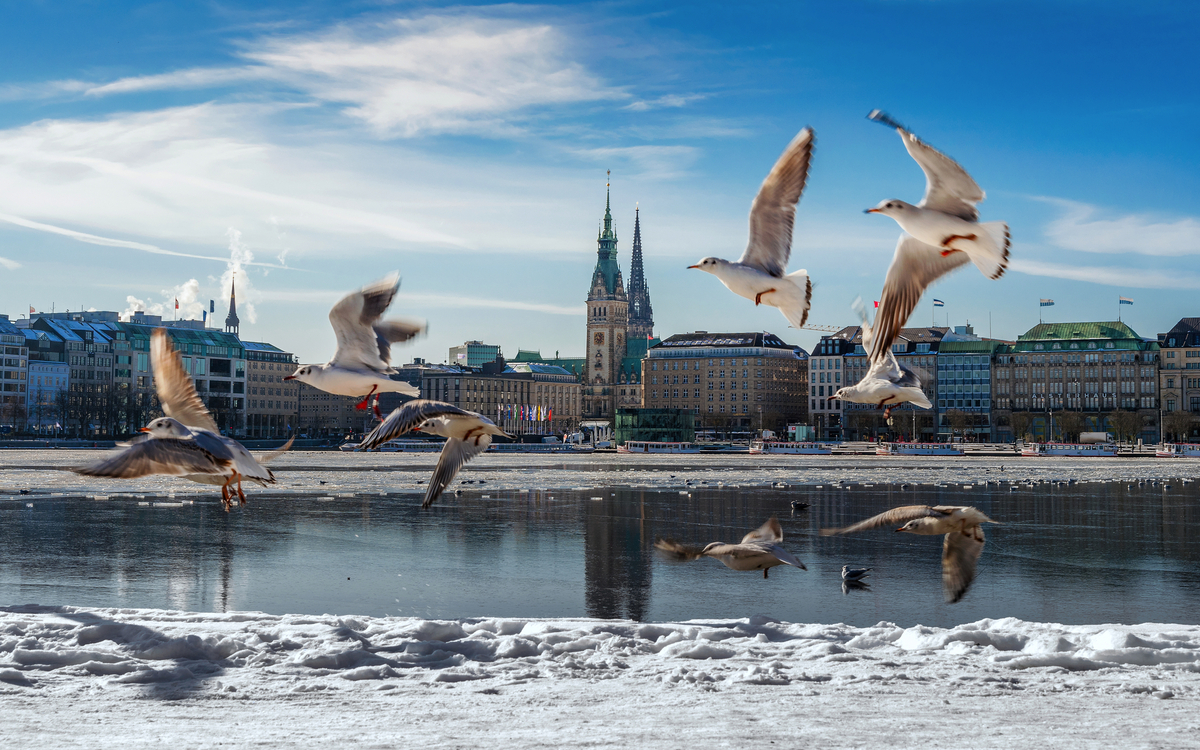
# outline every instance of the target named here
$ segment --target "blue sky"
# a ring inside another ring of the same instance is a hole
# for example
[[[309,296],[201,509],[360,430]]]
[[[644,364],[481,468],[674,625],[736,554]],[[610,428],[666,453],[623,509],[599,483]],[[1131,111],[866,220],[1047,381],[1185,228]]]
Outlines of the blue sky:
[[[777,311],[752,305],[686,265],[708,254],[736,259],[745,244],[748,203],[783,146],[805,124],[817,130],[815,161],[797,219],[791,269],[808,268],[814,280],[813,324],[853,323],[852,300],[876,298],[899,231],[893,221],[861,212],[884,198],[920,199],[924,179],[894,133],[864,119],[870,109],[882,107],[967,168],[988,193],[981,218],[1009,221],[1014,243],[1010,272],[994,283],[968,268],[933,288],[911,322],[930,321],[930,296],[945,300],[949,322],[1012,338],[1038,321],[1037,298],[1053,297],[1047,320],[1112,320],[1121,294],[1137,301],[1121,313],[1142,336],[1167,330],[1179,317],[1200,314],[1197,106],[1194,46],[1200,12],[1185,3],[879,1],[815,3],[605,3],[451,6],[422,3],[6,3],[0,85],[0,311],[15,317],[36,309],[170,310],[176,296],[192,314],[216,297],[220,316],[236,272],[244,337],[276,343],[310,362],[326,359],[334,346],[325,313],[340,294],[398,268],[405,279],[397,312],[429,319],[430,336],[395,353],[444,361],[447,347],[469,338],[572,356],[583,353],[585,300],[609,168],[621,263],[627,277],[634,205],[640,203],[647,273],[660,335],[693,330],[769,330],[811,349],[819,333],[789,330]]]

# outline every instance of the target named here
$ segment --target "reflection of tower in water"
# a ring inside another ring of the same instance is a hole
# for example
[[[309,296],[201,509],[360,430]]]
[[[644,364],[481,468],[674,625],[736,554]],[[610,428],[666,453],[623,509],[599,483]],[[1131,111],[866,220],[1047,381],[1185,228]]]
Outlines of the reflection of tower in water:
[[[651,580],[651,562],[643,516],[644,493],[618,490],[615,497],[607,497],[600,501],[588,501],[584,509],[585,558],[585,604],[589,616],[600,618],[625,618],[642,621],[648,609]]]

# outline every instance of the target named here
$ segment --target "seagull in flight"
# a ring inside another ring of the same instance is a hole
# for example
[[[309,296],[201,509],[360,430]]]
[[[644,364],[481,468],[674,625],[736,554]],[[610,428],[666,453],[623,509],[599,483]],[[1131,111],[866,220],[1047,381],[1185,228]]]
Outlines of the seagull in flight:
[[[864,212],[891,216],[903,230],[885,280],[878,318],[879,329],[874,351],[868,351],[873,361],[881,360],[883,350],[889,348],[926,288],[942,276],[970,261],[989,279],[999,279],[1007,268],[1010,244],[1009,230],[1005,222],[979,223],[976,204],[985,199],[985,193],[959,164],[922,141],[882,111],[874,110],[867,117],[897,130],[908,152],[926,174],[926,192],[920,203],[915,206],[899,199],[885,200]]]
[[[153,420],[140,430],[143,434],[110,457],[89,466],[73,470],[82,475],[129,478],[158,474],[180,476],[204,484],[220,484],[224,509],[228,512],[231,506],[234,484],[241,505],[247,502],[241,486],[243,480],[253,481],[263,486],[276,483],[273,473],[252,456],[238,441],[221,435],[215,422],[195,390],[191,377],[183,367],[180,355],[173,348],[165,329],[154,329],[151,339],[151,359],[156,390],[165,416]]]
[[[871,366],[860,382],[840,388],[834,395],[834,399],[858,403],[876,403],[885,410],[884,417],[889,418],[892,410],[904,402],[910,402],[924,409],[929,409],[933,407],[921,387],[921,381],[916,372],[910,368],[899,363],[889,345],[882,353],[880,358],[872,361]],[[854,305],[862,320],[862,339],[864,349],[868,352],[873,350],[874,335],[860,298]]]
[[[943,592],[947,603],[956,603],[963,597],[976,575],[976,564],[983,550],[985,540],[981,523],[997,523],[975,508],[967,506],[936,506],[914,505],[898,507],[846,527],[821,529],[820,536],[837,535],[901,524],[895,531],[920,535],[944,535],[942,562]]]
[[[787,147],[763,182],[752,204],[749,218],[750,232],[748,246],[739,260],[735,262],[709,256],[689,267],[713,274],[731,291],[755,302],[778,308],[793,328],[802,328],[807,320],[811,297],[811,281],[806,271],[802,270],[787,274],[786,269],[791,250],[795,209],[805,187],[815,137],[812,129],[806,127],[798,133]]]
[[[477,413],[461,409],[450,404],[431,400],[418,399],[408,402],[396,409],[359,443],[355,451],[367,451],[399,436],[414,430],[445,437],[446,441],[421,506],[426,509],[441,495],[465,463],[487,450],[493,436],[511,437],[487,418]]]
[[[346,296],[330,309],[329,320],[336,334],[337,348],[332,359],[327,364],[303,365],[283,380],[296,380],[328,393],[345,396],[362,397],[357,409],[366,409],[372,396],[376,397],[373,407],[376,418],[383,419],[378,407],[378,393],[395,392],[410,396],[419,396],[418,390],[406,382],[393,380],[389,376],[396,372],[390,365],[390,344],[406,341],[424,332],[427,327],[424,322],[407,319],[381,319],[398,291],[400,280],[398,272]]]
[[[762,570],[765,579],[771,567],[786,564],[806,570],[805,565],[779,545],[783,540],[782,530],[777,518],[773,517],[759,528],[745,535],[739,544],[728,544],[721,542],[713,542],[702,548],[682,544],[673,540],[660,538],[654,544],[655,548],[670,558],[679,561],[690,561],[705,557],[713,557],[731,569],[739,571]]]

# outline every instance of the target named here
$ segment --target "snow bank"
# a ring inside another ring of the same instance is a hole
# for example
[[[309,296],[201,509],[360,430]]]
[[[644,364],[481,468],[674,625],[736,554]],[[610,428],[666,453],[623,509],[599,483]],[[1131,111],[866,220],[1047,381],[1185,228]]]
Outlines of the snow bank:
[[[153,610],[93,609],[30,606],[0,609],[0,682],[26,690],[84,691],[96,686],[149,685],[159,691],[184,690],[191,694],[233,685],[242,690],[273,692],[344,688],[346,683],[398,680],[442,683],[601,680],[678,683],[787,685],[794,681],[845,683],[863,679],[883,682],[944,679],[1052,686],[1063,672],[1104,672],[1104,678],[1087,683],[1096,690],[1120,689],[1127,682],[1154,680],[1153,694],[1191,695],[1200,681],[1200,626],[1154,625],[1120,626],[1070,626],[1005,619],[980,621],[946,629],[918,626],[905,629],[886,622],[869,628],[782,623],[763,616],[743,620],[654,624],[624,621],[489,619],[435,621],[407,618],[280,616],[252,613],[208,614]]]

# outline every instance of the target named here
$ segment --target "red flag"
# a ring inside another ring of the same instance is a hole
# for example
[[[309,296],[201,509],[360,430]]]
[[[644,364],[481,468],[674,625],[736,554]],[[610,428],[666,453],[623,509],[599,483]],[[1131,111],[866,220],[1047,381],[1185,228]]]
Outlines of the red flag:
[[[35,309],[33,305],[30,305],[29,312],[30,314],[34,314],[35,313]]]
[[[551,407],[548,411],[547,416],[547,421],[552,421],[553,417],[553,411]]]
[[[179,308],[179,303],[177,297],[175,300],[175,309],[178,310]]]
[[[879,306],[879,301],[874,301],[874,308],[876,308],[876,310]]]

